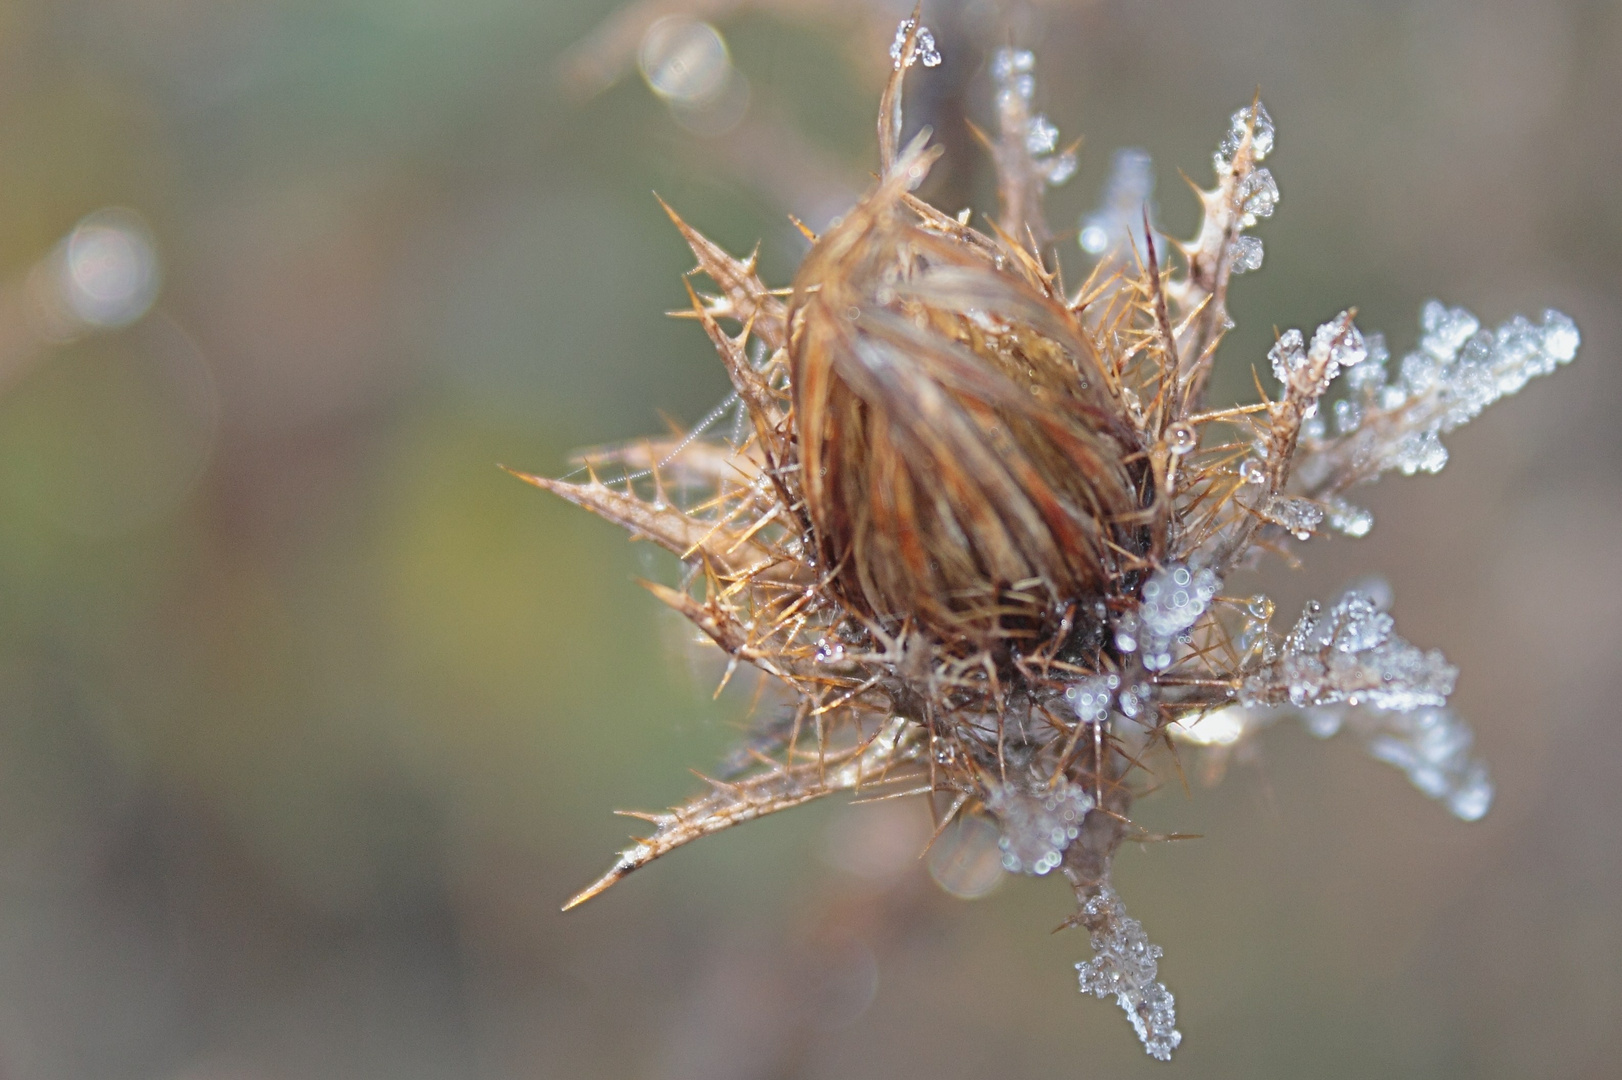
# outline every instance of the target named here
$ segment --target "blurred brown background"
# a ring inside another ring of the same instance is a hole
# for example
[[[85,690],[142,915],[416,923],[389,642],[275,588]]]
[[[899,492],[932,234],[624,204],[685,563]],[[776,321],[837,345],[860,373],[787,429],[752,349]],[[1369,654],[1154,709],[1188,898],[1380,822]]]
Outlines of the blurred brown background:
[[[606,0],[19,0],[0,15],[0,1079],[1098,1077],[1158,1074],[1113,1006],[1077,995],[1081,935],[1047,933],[1069,910],[1061,883],[1018,879],[972,904],[937,891],[913,860],[921,806],[807,808],[688,848],[566,917],[558,903],[605,867],[627,830],[612,807],[655,808],[688,794],[734,733],[748,693],[709,700],[714,667],[631,578],[667,572],[641,545],[497,472],[496,462],[561,474],[569,449],[696,421],[725,391],[698,330],[665,319],[689,262],[650,190],[785,280],[803,249],[784,214],[819,224],[846,205],[873,165],[872,115],[899,4],[825,0],[692,3],[731,50],[670,76],[723,78],[653,94],[632,61],[656,6],[618,15]],[[1186,1039],[1173,1070],[1200,1077],[1604,1077],[1622,1072],[1622,675],[1615,660],[1622,631],[1622,185],[1622,5],[1612,0],[1400,0],[1314,5],[1268,0],[1014,4],[940,0],[925,5],[946,63],[913,76],[913,109],[954,152],[934,194],[989,209],[990,185],[961,120],[986,114],[985,49],[1012,38],[1038,49],[1039,100],[1067,137],[1085,133],[1080,173],[1049,202],[1059,229],[1093,206],[1117,145],[1154,153],[1161,221],[1185,235],[1196,219],[1176,169],[1203,183],[1227,116],[1260,88],[1279,128],[1280,213],[1261,227],[1267,265],[1237,282],[1222,392],[1242,396],[1275,326],[1313,326],[1350,303],[1402,353],[1428,295],[1467,305],[1489,323],[1555,305],[1585,334],[1578,361],[1449,439],[1454,460],[1440,476],[1385,481],[1369,539],[1313,541],[1306,571],[1267,570],[1285,615],[1374,569],[1394,584],[1402,632],[1463,668],[1455,705],[1474,722],[1500,791],[1486,821],[1462,825],[1354,748],[1281,726],[1217,788],[1171,789],[1141,806],[1148,824],[1206,837],[1122,854],[1120,891],[1160,945]]]

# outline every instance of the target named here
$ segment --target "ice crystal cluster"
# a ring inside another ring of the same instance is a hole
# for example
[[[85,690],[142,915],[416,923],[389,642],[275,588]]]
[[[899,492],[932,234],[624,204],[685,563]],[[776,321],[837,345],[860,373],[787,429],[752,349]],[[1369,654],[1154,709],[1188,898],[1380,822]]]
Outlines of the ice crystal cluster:
[[[981,134],[998,174],[999,214],[979,227],[914,195],[939,153],[926,132],[902,146],[901,89],[910,68],[941,59],[917,17],[900,25],[879,116],[880,175],[871,191],[813,244],[793,282],[779,290],[671,213],[714,292],[690,291],[689,316],[712,341],[735,389],[725,405],[687,436],[585,453],[576,478],[525,478],[675,553],[684,571],[677,586],[648,586],[726,655],[728,679],[741,664],[756,668],[783,691],[701,795],[669,811],[637,815],[652,825],[572,907],[682,844],[745,821],[837,793],[926,799],[941,830],[963,815],[991,820],[1007,872],[1066,879],[1094,954],[1078,966],[1081,990],[1119,1003],[1151,1056],[1167,1060],[1181,1040],[1155,948],[1111,885],[1112,858],[1124,841],[1154,839],[1132,820],[1133,802],[1175,768],[1180,746],[1224,750],[1292,713],[1321,738],[1344,731],[1464,820],[1485,814],[1493,792],[1467,726],[1445,707],[1458,673],[1442,656],[1399,637],[1384,586],[1368,583],[1277,628],[1272,600],[1225,591],[1232,574],[1332,530],[1359,537],[1374,523],[1348,496],[1388,471],[1436,472],[1448,458],[1441,438],[1490,404],[1573,358],[1580,338],[1571,320],[1554,311],[1487,330],[1466,310],[1427,303],[1416,347],[1393,366],[1384,341],[1341,312],[1311,330],[1286,329],[1265,356],[1237,358],[1273,373],[1278,389],[1252,405],[1212,405],[1205,388],[1228,317],[1231,276],[1262,267],[1263,243],[1249,232],[1278,209],[1281,189],[1263,162],[1275,143],[1275,125],[1259,100],[1237,110],[1220,138],[1198,235],[1184,243],[1157,234],[1144,202],[1154,180],[1146,154],[1122,154],[1099,209],[1083,219],[1079,237],[1095,268],[1079,286],[1066,286],[1042,211],[1042,192],[1074,172],[1074,154],[1038,112],[1033,55],[1007,48],[991,58],[996,131]]]

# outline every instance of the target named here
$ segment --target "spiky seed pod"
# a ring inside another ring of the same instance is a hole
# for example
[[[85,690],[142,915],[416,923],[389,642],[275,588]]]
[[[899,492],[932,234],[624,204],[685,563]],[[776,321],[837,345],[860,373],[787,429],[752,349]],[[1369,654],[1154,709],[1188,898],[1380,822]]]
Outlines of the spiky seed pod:
[[[1047,271],[1016,244],[1000,249],[963,229],[928,228],[905,200],[935,156],[914,146],[876,189],[815,244],[795,279],[789,315],[789,352],[803,492],[820,559],[849,607],[892,627],[909,621],[945,647],[983,648],[1036,641],[1052,632],[1067,601],[1103,593],[1119,561],[1111,551],[1129,546],[1143,490],[1124,461],[1136,450],[1132,433],[1106,405],[1101,371],[1090,344]]]

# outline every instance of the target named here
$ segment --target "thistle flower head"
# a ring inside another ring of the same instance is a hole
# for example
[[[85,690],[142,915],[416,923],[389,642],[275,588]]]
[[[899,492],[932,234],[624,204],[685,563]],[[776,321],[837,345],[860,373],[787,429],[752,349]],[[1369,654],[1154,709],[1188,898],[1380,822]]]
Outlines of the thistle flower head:
[[[653,826],[572,907],[689,840],[837,792],[929,796],[941,829],[964,814],[992,820],[1008,872],[1067,879],[1096,954],[1078,967],[1083,991],[1118,1000],[1150,1055],[1167,1060],[1179,1042],[1172,996],[1158,980],[1159,955],[1110,883],[1111,858],[1125,839],[1152,839],[1131,818],[1132,805],[1184,744],[1220,753],[1293,711],[1319,736],[1348,730],[1463,819],[1486,813],[1492,790],[1466,727],[1445,708],[1457,670],[1398,636],[1381,588],[1357,590],[1280,630],[1266,596],[1228,596],[1223,583],[1235,569],[1332,529],[1356,537],[1373,523],[1345,494],[1389,471],[1437,471],[1448,457],[1439,437],[1576,354],[1577,328],[1556,311],[1486,330],[1466,311],[1428,304],[1418,347],[1390,372],[1385,342],[1342,312],[1310,333],[1284,331],[1266,358],[1281,388],[1255,405],[1213,408],[1205,399],[1233,275],[1260,268],[1263,247],[1248,231],[1276,210],[1280,188],[1263,162],[1276,127],[1259,100],[1237,111],[1220,139],[1199,233],[1185,244],[1164,239],[1146,216],[1122,221],[1123,192],[1146,191],[1147,157],[1133,152],[1081,238],[1100,257],[1091,278],[1072,291],[1063,283],[1041,212],[1041,191],[1074,170],[1048,120],[1030,113],[1035,78],[1032,54],[1006,49],[994,59],[999,131],[984,136],[999,174],[1000,215],[982,231],[913,195],[939,153],[923,135],[901,148],[901,83],[914,63],[940,60],[916,15],[899,27],[878,127],[882,170],[871,192],[814,243],[790,287],[778,290],[670,212],[714,292],[690,291],[689,317],[710,337],[734,387],[725,405],[689,436],[583,453],[584,480],[523,477],[669,550],[685,567],[680,587],[647,586],[739,665],[751,665],[783,685],[789,704],[758,718],[746,744],[699,796],[664,813],[638,814]],[[1321,405],[1343,383],[1330,433]],[[730,413],[731,437],[711,429]]]

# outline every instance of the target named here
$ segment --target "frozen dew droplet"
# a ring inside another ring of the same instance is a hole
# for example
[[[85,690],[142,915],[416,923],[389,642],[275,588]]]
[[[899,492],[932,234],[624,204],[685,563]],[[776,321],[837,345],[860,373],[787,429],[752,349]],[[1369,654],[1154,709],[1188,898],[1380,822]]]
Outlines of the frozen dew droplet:
[[[1275,138],[1275,127],[1264,106],[1258,101],[1254,106],[1238,110],[1231,117],[1229,131],[1222,141],[1216,157],[1217,166],[1219,170],[1230,166],[1249,132],[1251,140],[1251,152],[1253,160],[1260,161],[1273,149]]]
[[[1371,531],[1374,521],[1372,512],[1364,508],[1353,505],[1339,498],[1328,500],[1328,521],[1333,528],[1345,535],[1356,538],[1363,537]]]
[[[1372,393],[1384,386],[1388,374],[1383,362],[1374,362],[1372,349],[1370,358],[1350,370],[1346,376],[1346,382],[1353,391],[1359,393]]]
[[[1306,355],[1303,336],[1300,330],[1292,328],[1283,332],[1269,351],[1268,356],[1275,377],[1282,383],[1288,384],[1293,373],[1301,369],[1306,364]]]
[[[1366,364],[1374,366],[1384,365],[1389,359],[1390,355],[1383,332],[1373,332],[1365,335],[1365,344],[1368,353]]]
[[[1356,591],[1349,591],[1339,600],[1331,611],[1328,623],[1333,629],[1333,635],[1328,643],[1344,654],[1366,652],[1390,640],[1394,625],[1393,617],[1380,610],[1372,598]]]
[[[1264,105],[1258,100],[1249,112],[1253,115],[1254,121],[1252,136],[1252,151],[1256,160],[1262,160],[1272,151],[1275,139],[1275,126]]]
[[[1096,223],[1084,226],[1080,231],[1078,238],[1079,245],[1085,252],[1095,255],[1102,254],[1108,247],[1110,238],[1108,230],[1101,225]]]
[[[1396,466],[1405,475],[1412,475],[1417,472],[1437,473],[1445,466],[1449,456],[1445,446],[1441,443],[1436,429],[1432,428],[1423,431],[1410,433],[1396,445],[1394,457]]]
[[[1038,114],[1029,120],[1025,140],[1026,152],[1034,157],[1050,154],[1056,149],[1059,133],[1057,127],[1043,114]]]
[[[1431,300],[1424,305],[1421,316],[1421,322],[1424,333],[1420,344],[1423,349],[1439,360],[1449,361],[1456,355],[1461,346],[1475,334],[1480,327],[1479,320],[1467,310],[1461,307],[1449,309],[1439,301]]]
[[[1256,458],[1247,458],[1239,465],[1239,475],[1243,483],[1247,485],[1254,485],[1262,483],[1265,479],[1266,471],[1264,463]]]
[[[1344,702],[1397,713],[1443,706],[1454,685],[1458,671],[1437,651],[1424,652],[1395,635],[1377,596],[1352,590],[1343,596],[1326,615],[1317,603],[1309,603],[1285,640],[1282,654],[1268,667],[1247,678],[1240,692],[1241,705],[1279,704],[1283,698],[1298,707],[1334,705]]]
[[[993,58],[992,69],[993,78],[1000,83],[1005,82],[1016,75],[1031,73],[1034,69],[1034,55],[1030,50],[1007,48],[1002,48],[997,51]]]
[[[994,54],[992,65],[992,75],[998,89],[998,107],[1003,110],[1027,108],[1035,92],[1034,65],[1034,56],[1029,50],[1004,48]]]
[[[1138,648],[1138,634],[1139,620],[1134,613],[1126,612],[1115,623],[1114,641],[1117,650],[1123,653],[1134,653]]]
[[[1358,402],[1348,399],[1343,399],[1335,402],[1333,409],[1337,432],[1343,435],[1353,432],[1360,426],[1362,419],[1362,407]]]
[[[1173,455],[1185,455],[1195,450],[1198,444],[1198,435],[1193,425],[1182,421],[1169,425],[1166,431],[1166,439],[1167,447]]]
[[[1363,362],[1369,354],[1363,336],[1356,326],[1350,322],[1350,313],[1342,313],[1341,318],[1319,330],[1321,334],[1326,327],[1338,326],[1344,321],[1344,331],[1333,334],[1329,344],[1329,359],[1339,368],[1352,367]]]
[[[1442,801],[1457,818],[1469,821],[1477,820],[1488,812],[1495,792],[1485,765],[1473,755],[1474,735],[1469,726],[1449,709],[1438,707],[1416,707],[1407,709],[1376,708],[1352,711],[1348,724],[1365,736],[1369,755],[1404,771],[1413,785],[1429,797]]]
[[[935,67],[942,62],[932,33],[927,27],[919,26],[914,41],[914,52],[910,57],[902,58],[908,34],[913,30],[914,20],[909,17],[900,21],[890,49],[890,56],[896,69],[901,69],[903,61],[908,68],[921,61],[925,67]]]
[[[1262,240],[1251,236],[1240,236],[1234,242],[1232,248],[1232,272],[1238,274],[1258,270],[1262,266],[1264,253]]]
[[[1490,808],[1495,794],[1493,785],[1484,768],[1478,766],[1465,781],[1450,794],[1447,801],[1449,809],[1460,820],[1473,821],[1482,819]]]
[[[1242,181],[1239,188],[1239,197],[1242,211],[1253,219],[1266,218],[1273,214],[1280,197],[1278,186],[1268,168],[1258,168]]]
[[[1428,352],[1413,352],[1404,357],[1400,367],[1402,381],[1409,394],[1421,394],[1429,390],[1440,378],[1442,367],[1434,355]]]
[[[1114,699],[1114,692],[1120,681],[1115,674],[1084,679],[1066,689],[1066,697],[1080,722],[1092,724],[1103,724],[1107,722]]]
[[[1079,836],[1083,820],[1093,805],[1092,797],[1079,785],[1063,779],[1050,786],[1044,782],[1011,781],[993,785],[986,799],[986,808],[997,821],[1001,834],[1002,865],[1008,872],[1044,876],[1059,865],[1069,844]]]
[[[1174,661],[1174,644],[1205,612],[1220,587],[1220,581],[1208,567],[1194,570],[1182,563],[1169,563],[1156,570],[1141,587],[1141,601],[1136,618],[1142,632],[1139,636],[1144,665],[1151,670],[1164,670]]]
[[[836,663],[844,659],[845,655],[845,646],[836,639],[825,637],[818,641],[815,652],[815,659],[817,663],[827,664]]]
[[[1052,186],[1060,186],[1069,180],[1076,172],[1077,162],[1075,154],[1067,151],[1042,160],[1037,163],[1047,183]]]
[[[1556,361],[1562,364],[1570,362],[1574,358],[1580,343],[1580,334],[1573,320],[1559,311],[1548,309],[1543,314],[1543,324],[1542,331],[1544,351]]]

